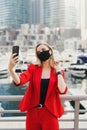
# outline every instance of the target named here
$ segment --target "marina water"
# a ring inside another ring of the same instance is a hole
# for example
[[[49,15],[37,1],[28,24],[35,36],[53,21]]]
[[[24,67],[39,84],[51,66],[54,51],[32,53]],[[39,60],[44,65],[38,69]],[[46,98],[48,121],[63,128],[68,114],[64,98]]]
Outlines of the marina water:
[[[6,95],[4,96],[9,95],[24,95],[24,94],[26,90],[26,85],[21,87],[16,87],[13,82],[10,83],[0,83],[0,96]],[[18,109],[19,100],[18,103],[16,100],[15,102],[11,101],[2,101],[1,104],[1,108],[0,109],[4,109],[8,110],[11,109],[9,110],[14,110]],[[6,114],[1,114],[1,116],[16,116],[20,114],[14,114],[10,113],[12,114],[4,113]],[[4,78],[3,81],[4,82]],[[23,115],[22,113],[21,115]]]

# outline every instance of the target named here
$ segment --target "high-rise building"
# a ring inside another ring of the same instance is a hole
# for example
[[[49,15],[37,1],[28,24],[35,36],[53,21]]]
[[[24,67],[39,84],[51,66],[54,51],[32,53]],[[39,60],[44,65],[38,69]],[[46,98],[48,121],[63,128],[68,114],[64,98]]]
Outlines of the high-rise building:
[[[86,15],[87,11],[87,0],[85,0],[85,27],[87,30],[87,13]]]
[[[38,24],[43,23],[43,0],[29,0],[29,23],[32,24]]]
[[[87,0],[81,0],[81,34],[82,34],[82,39],[84,41],[85,40],[85,43],[83,43],[85,45],[86,44],[86,46],[87,46],[87,13],[86,13],[87,12]],[[87,47],[86,48],[87,48]]]
[[[0,29],[16,28],[17,28],[21,25],[19,24],[29,23],[29,4],[28,6],[29,0],[0,0]]]
[[[65,24],[66,22],[66,27],[69,27],[72,28],[70,27],[75,28],[80,28],[81,26],[81,0],[65,0],[65,22],[66,20]]]
[[[75,28],[79,28],[80,26],[80,0],[54,0],[56,1],[50,0],[44,0],[44,23],[48,26],[53,26],[64,27]]]
[[[46,24],[48,26],[52,26],[52,25],[56,26],[57,25],[59,21],[58,20],[58,12],[59,14],[58,9],[58,1],[60,0],[54,0],[56,1],[50,0],[44,0],[44,24]]]

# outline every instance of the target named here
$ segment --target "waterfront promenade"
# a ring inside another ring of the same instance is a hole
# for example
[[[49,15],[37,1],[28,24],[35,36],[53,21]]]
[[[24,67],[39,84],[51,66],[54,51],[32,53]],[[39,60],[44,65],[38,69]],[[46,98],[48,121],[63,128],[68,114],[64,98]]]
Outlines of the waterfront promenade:
[[[87,109],[85,110],[79,110],[80,101],[84,100],[87,101],[87,95],[84,96],[80,95],[75,96],[71,95],[61,95],[61,99],[66,101],[70,101],[71,100],[75,101],[75,109],[72,109],[67,106],[65,109],[65,115],[60,119],[59,120],[60,126],[60,130],[87,130]],[[25,130],[25,117],[21,116],[23,117],[19,116],[21,117],[1,117],[0,120],[0,130]],[[22,96],[16,95],[14,96],[0,96],[0,101],[19,101],[21,100]],[[20,111],[18,110],[1,110],[0,113],[20,113]],[[85,114],[83,115],[79,115],[79,112],[85,112]]]

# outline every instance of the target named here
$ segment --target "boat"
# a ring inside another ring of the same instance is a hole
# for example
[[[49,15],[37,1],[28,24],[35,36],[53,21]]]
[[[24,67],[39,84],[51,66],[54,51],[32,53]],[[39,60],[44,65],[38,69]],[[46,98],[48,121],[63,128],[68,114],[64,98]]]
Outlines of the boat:
[[[15,72],[20,73],[21,73],[27,70],[28,64],[26,63],[22,60],[20,60],[17,65],[15,69]]]
[[[85,87],[83,86],[80,88],[71,88],[69,89],[69,93],[72,95],[87,95],[86,91],[82,88]],[[81,101],[80,102],[80,110],[86,110],[87,108],[87,101],[83,100]],[[75,104],[74,101],[71,100],[70,103],[73,107],[74,108],[75,108]],[[78,114],[84,114],[86,112],[81,112]]]
[[[5,60],[3,59],[4,60],[0,60],[0,64],[1,62],[0,67],[0,79],[3,79],[8,77],[9,76],[8,69],[8,62],[5,58]]]
[[[0,70],[0,79],[7,78],[9,76],[8,71],[7,69],[2,69],[4,70]]]
[[[77,57],[77,59],[76,63],[71,63],[69,67],[69,71],[71,75],[71,77],[79,78],[83,79],[87,77],[87,56],[83,55],[81,55]]]
[[[4,108],[2,107],[2,103],[0,103],[0,111],[3,111],[1,112],[0,113],[0,117],[1,117],[5,114],[3,112]]]

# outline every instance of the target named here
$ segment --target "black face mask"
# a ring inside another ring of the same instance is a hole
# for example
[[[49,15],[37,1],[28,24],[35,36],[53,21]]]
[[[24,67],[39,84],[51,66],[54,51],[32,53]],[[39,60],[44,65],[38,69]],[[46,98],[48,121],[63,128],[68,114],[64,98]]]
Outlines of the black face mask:
[[[44,61],[48,60],[51,55],[49,52],[49,50],[45,50],[47,51],[43,51],[38,54],[38,58],[39,58],[41,62]]]

